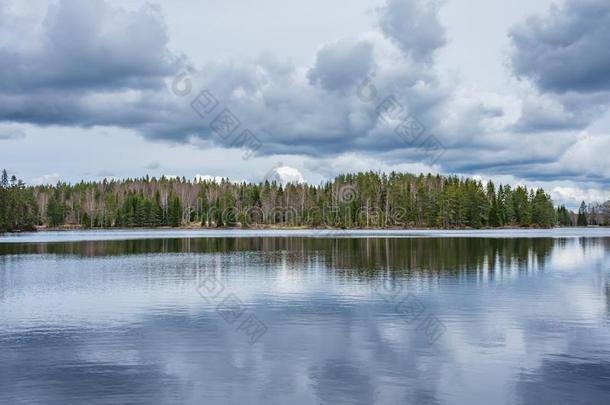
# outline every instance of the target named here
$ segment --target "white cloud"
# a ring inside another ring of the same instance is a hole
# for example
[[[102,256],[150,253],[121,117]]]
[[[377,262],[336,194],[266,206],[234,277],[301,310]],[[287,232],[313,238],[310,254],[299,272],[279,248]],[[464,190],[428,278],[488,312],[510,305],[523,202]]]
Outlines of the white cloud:
[[[443,2],[431,0],[378,0],[369,4],[376,22],[349,30],[317,40],[310,20],[299,17],[292,22],[307,29],[303,39],[309,46],[294,52],[310,56],[293,62],[286,51],[274,56],[273,49],[253,58],[253,49],[233,53],[231,58],[217,57],[235,45],[220,24],[214,26],[214,49],[198,24],[178,25],[174,3],[164,4],[164,9],[135,0],[127,4],[105,0],[59,0],[31,5],[14,1],[0,9],[0,118],[8,128],[27,128],[29,138],[18,142],[3,142],[3,148],[27,142],[28,148],[10,148],[23,158],[6,160],[17,169],[36,145],[28,141],[34,128],[52,138],[44,144],[48,149],[58,140],[66,158],[31,172],[25,178],[56,171],[70,173],[69,178],[88,172],[89,159],[80,158],[78,142],[61,140],[66,129],[76,130],[91,143],[99,125],[114,134],[130,134],[116,143],[115,152],[106,155],[113,172],[140,177],[142,168],[167,171],[189,177],[199,172],[253,180],[267,170],[268,161],[280,158],[310,179],[330,178],[340,172],[363,170],[393,170],[480,174],[487,177],[510,176],[527,184],[563,181],[561,187],[573,187],[570,181],[587,183],[581,188],[603,190],[610,182],[610,171],[606,157],[610,128],[578,135],[606,107],[607,95],[589,91],[585,83],[576,84],[569,61],[563,66],[542,64],[525,44],[544,48],[540,55],[546,61],[561,61],[561,49],[546,41],[550,39],[582,39],[589,48],[610,31],[598,24],[580,24],[591,9],[605,9],[607,1],[589,0],[583,5],[572,0],[566,2],[574,17],[559,11],[539,20],[549,24],[539,27],[527,20],[513,30],[513,68],[527,81],[517,82],[499,65],[490,77],[502,73],[509,84],[505,92],[478,86],[467,87],[448,61],[438,57],[446,48],[455,46],[455,32],[443,25]],[[240,130],[250,128],[263,144],[251,161],[240,160],[241,152],[208,128],[214,114],[203,119],[190,108],[193,97],[204,87],[211,90],[222,108],[228,108],[241,121]],[[412,115],[425,126],[425,135],[435,135],[448,151],[432,166],[415,143],[406,143],[394,131],[398,118],[382,120],[375,109],[387,96],[395,96],[405,115]],[[199,68],[188,75],[193,92],[183,98],[168,91],[181,67],[167,49],[170,43],[174,52],[204,48],[215,52],[181,59]],[[584,67],[605,66],[607,53],[600,45],[599,52],[587,54]],[[376,96],[368,100],[359,93],[366,80]],[[262,14],[240,23],[267,27]],[[551,68],[553,83],[541,82],[536,75]],[[20,130],[8,134],[0,129],[0,139],[20,139]],[[464,56],[485,50],[462,48]],[[183,8],[222,6],[192,3]],[[605,70],[594,79],[607,84]],[[289,172],[283,176],[300,182],[298,174]],[[141,153],[144,144],[154,155]],[[594,21],[605,21],[605,15],[592,17]],[[192,44],[182,34],[188,29]],[[38,156],[49,156],[39,147]],[[462,10],[461,19],[472,18]],[[488,45],[499,49],[504,42]],[[456,12],[455,0],[447,0]],[[480,30],[469,35],[486,35]],[[504,27],[515,25],[502,20]],[[555,29],[566,26],[576,30]]]
[[[596,202],[601,203],[610,200],[610,192],[597,189],[585,189],[578,187],[554,187],[550,193],[552,199],[557,202],[561,202],[567,205],[567,206],[576,207],[583,201],[590,203]]]
[[[208,175],[196,174],[195,177],[195,182],[213,182],[219,184],[224,180],[228,180],[227,178],[220,176],[214,176]]]
[[[290,183],[305,183],[305,179],[301,172],[297,169],[293,167],[283,165],[280,163],[274,167],[266,173],[261,181],[276,182],[284,186]]]
[[[151,170],[155,170],[160,168],[161,166],[160,162],[158,161],[153,161],[151,162],[145,166],[145,169]]]
[[[0,125],[0,141],[5,140],[15,140],[22,139],[26,137],[26,133],[23,129],[10,126]]]
[[[52,173],[50,174],[46,174],[36,178],[33,178],[30,182],[31,185],[55,185],[61,178],[60,174],[56,173]]]

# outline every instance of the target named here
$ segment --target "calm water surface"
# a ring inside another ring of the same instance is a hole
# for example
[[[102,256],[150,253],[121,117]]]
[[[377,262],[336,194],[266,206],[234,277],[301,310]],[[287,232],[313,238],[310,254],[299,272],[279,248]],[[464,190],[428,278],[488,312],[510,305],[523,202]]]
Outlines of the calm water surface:
[[[360,232],[335,234],[312,232],[209,232],[177,231],[65,232],[0,236],[0,404],[405,404],[610,404],[610,230],[592,230],[469,232]]]

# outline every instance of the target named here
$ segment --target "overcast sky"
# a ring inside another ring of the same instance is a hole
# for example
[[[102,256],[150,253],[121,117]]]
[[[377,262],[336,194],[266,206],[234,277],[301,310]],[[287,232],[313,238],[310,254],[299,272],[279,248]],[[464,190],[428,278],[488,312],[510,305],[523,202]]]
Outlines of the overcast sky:
[[[161,2],[94,0],[19,1],[0,0],[0,164],[29,183],[150,175],[225,176],[235,180],[261,181],[271,168],[282,165],[298,169],[307,181],[317,183],[342,172],[365,170],[428,172],[474,176],[506,183],[545,187],[556,201],[574,207],[583,199],[590,201],[610,199],[610,1],[606,0],[445,0],[310,0],[302,3],[283,0],[182,0]]]

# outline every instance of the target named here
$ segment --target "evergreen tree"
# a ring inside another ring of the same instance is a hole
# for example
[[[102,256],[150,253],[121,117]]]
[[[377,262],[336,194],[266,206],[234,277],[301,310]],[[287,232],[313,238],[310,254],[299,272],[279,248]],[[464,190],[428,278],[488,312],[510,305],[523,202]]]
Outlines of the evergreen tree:
[[[512,196],[513,208],[516,224],[523,226],[529,226],[531,223],[531,216],[529,200],[529,196],[526,187],[518,186],[515,190]]]
[[[565,205],[561,205],[561,206],[557,208],[557,221],[559,225],[564,226],[571,226],[573,225],[572,220],[570,216],[570,214],[566,208]]]
[[[58,226],[63,224],[66,216],[66,207],[54,193],[49,199],[47,205],[47,213],[48,221],[50,226]]]
[[[542,190],[530,190],[522,186],[513,189],[508,185],[495,186],[492,181],[484,184],[477,180],[448,176],[401,173],[386,174],[369,171],[360,173],[340,175],[333,180],[318,185],[298,184],[283,185],[267,181],[259,184],[203,181],[193,182],[182,179],[175,179],[147,177],[120,181],[82,182],[72,185],[60,183],[54,186],[27,187],[4,171],[0,177],[0,229],[8,230],[38,223],[55,227],[64,224],[100,227],[160,226],[167,225],[175,226],[196,222],[203,226],[268,225],[331,226],[344,228],[365,227],[463,227],[534,226],[545,227],[569,223],[570,213],[560,206],[555,212],[550,197]],[[610,209],[595,207],[583,213],[597,223],[610,222]]]
[[[582,201],[578,211],[577,222],[577,226],[587,226],[588,224],[587,216],[586,211],[587,207],[584,201]]]
[[[175,194],[171,194],[169,198],[169,225],[173,227],[177,227],[181,225],[182,210],[181,205],[179,198]]]

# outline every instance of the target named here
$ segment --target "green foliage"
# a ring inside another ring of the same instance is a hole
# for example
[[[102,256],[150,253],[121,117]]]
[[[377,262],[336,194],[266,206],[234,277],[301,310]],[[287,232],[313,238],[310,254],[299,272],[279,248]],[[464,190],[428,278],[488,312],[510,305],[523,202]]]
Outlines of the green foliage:
[[[22,182],[12,181],[4,174],[0,191],[0,229],[7,230],[38,224],[51,226],[78,225],[85,227],[138,227],[177,226],[198,223],[205,227],[254,227],[264,225],[355,228],[414,227],[436,227],[440,228],[522,226],[550,227],[556,224],[569,225],[569,212],[561,207],[556,211],[549,196],[542,189],[532,190],[519,186],[513,189],[508,185],[495,186],[492,181],[484,185],[480,180],[449,176],[397,173],[362,172],[337,176],[334,180],[319,185],[263,183],[195,182],[180,178],[173,179],[149,177],[119,181],[83,182],[72,185],[60,183],[54,186],[25,187]],[[606,217],[598,215],[600,223]]]
[[[557,215],[557,223],[562,226],[572,226],[573,224],[569,211],[566,209],[565,205],[562,205],[557,208],[556,217]]]
[[[24,183],[13,176],[9,179],[7,171],[3,169],[0,179],[0,232],[33,229],[37,223],[38,213],[38,206],[32,189],[26,187]]]
[[[172,194],[169,198],[169,204],[168,208],[169,216],[169,225],[173,227],[177,227],[181,225],[182,211],[181,204],[179,199],[176,195]]]
[[[578,211],[577,222],[577,226],[587,226],[588,224],[587,213],[587,209],[586,205],[584,201],[582,201]]]
[[[58,226],[64,224],[67,210],[68,209],[64,203],[53,193],[50,197],[48,201],[46,209],[48,222],[49,226]]]

